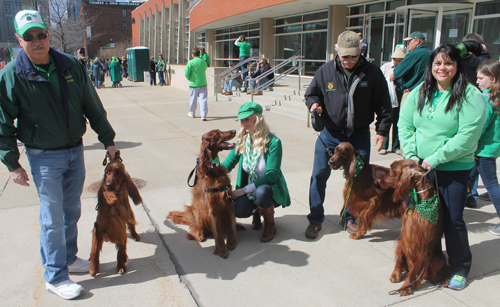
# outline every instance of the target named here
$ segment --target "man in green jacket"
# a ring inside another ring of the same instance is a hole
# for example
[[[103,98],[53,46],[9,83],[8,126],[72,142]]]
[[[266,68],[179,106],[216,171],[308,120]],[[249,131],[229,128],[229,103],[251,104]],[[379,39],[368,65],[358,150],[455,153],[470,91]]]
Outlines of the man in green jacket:
[[[69,280],[69,273],[80,272],[88,272],[90,263],[77,257],[77,225],[81,212],[81,197],[85,176],[85,170],[82,139],[88,121],[113,159],[117,150],[114,144],[115,133],[107,119],[105,110],[83,66],[73,57],[50,48],[50,38],[45,21],[38,11],[25,10],[17,13],[14,20],[17,40],[23,49],[17,58],[0,71],[0,159],[7,167],[13,182],[27,187],[29,179],[25,170],[19,163],[20,156],[16,138],[24,143],[34,183],[40,198],[40,246],[42,262],[45,270],[46,289],[65,299],[75,298],[82,293],[83,287]]]
[[[400,87],[404,93],[400,104],[401,108],[406,98],[413,89],[423,81],[424,74],[431,54],[432,52],[425,45],[425,36],[419,32],[412,32],[411,35],[403,40],[407,43],[409,53],[407,54],[402,62],[395,67],[394,72],[394,78]]]
[[[188,114],[189,117],[194,118],[198,99],[200,104],[200,108],[201,120],[205,122],[208,111],[207,98],[207,82],[205,73],[207,68],[207,64],[204,60],[200,58],[200,51],[198,48],[194,48],[192,52],[192,58],[186,66],[185,71],[185,77],[189,80],[190,98],[190,110]]]

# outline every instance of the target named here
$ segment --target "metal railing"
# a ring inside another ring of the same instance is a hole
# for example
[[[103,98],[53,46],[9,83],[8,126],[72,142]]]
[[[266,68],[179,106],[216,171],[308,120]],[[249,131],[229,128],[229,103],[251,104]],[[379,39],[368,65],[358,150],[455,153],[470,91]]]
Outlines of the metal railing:
[[[221,76],[226,76],[233,71],[238,69],[239,68],[243,65],[255,60],[256,61],[260,60],[260,57],[251,57],[235,65],[216,75],[213,75],[214,79],[214,94],[216,98],[216,101],[218,101],[217,85],[218,87],[226,82],[231,81],[248,72],[250,68],[249,64],[244,70],[243,70],[234,75],[229,78],[217,83],[217,78]],[[246,81],[245,80],[244,81],[242,77],[242,82]]]
[[[249,79],[250,87],[249,91],[251,94],[251,101],[254,102],[254,93],[258,91],[262,91],[262,90],[274,85],[275,82],[279,80],[297,70],[298,70],[298,88],[300,92],[301,84],[302,62],[303,56],[296,55],[287,59],[281,63],[255,78]],[[299,66],[293,66],[276,76],[276,71],[284,67],[288,64],[293,61],[297,61]],[[269,80],[264,83],[259,85],[260,81],[265,78],[274,72],[274,78]],[[253,88],[253,82],[257,83],[257,87]]]

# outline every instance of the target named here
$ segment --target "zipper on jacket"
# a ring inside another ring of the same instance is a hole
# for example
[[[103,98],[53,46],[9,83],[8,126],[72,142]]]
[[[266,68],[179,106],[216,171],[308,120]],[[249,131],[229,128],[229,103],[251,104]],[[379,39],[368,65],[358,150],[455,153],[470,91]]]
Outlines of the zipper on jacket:
[[[31,137],[31,141],[33,145],[34,144],[34,140],[36,132],[38,128],[38,126],[35,122],[35,128],[32,133]]]

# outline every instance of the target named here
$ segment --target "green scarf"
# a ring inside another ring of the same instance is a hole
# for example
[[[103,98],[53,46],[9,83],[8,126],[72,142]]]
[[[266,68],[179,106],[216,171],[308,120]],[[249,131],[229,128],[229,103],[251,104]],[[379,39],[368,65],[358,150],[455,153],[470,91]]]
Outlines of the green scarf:
[[[437,224],[439,217],[439,202],[437,192],[432,198],[425,200],[418,200],[417,193],[414,188],[409,194],[410,202],[410,206],[407,214],[412,214],[412,210],[416,210],[421,216],[434,225],[438,225]]]
[[[354,175],[354,177],[357,177],[361,171],[362,171],[364,167],[364,163],[360,156],[358,154],[356,161],[356,165]],[[345,171],[345,169],[343,169],[343,177],[346,178]]]
[[[260,155],[257,150],[252,148],[252,144],[250,135],[248,133],[245,148],[245,152],[243,158],[243,168],[249,170],[248,179],[248,184],[252,184],[254,182],[259,179],[258,175],[255,170],[257,166],[258,162],[260,158]],[[247,196],[250,200],[254,199],[253,193],[248,193]]]

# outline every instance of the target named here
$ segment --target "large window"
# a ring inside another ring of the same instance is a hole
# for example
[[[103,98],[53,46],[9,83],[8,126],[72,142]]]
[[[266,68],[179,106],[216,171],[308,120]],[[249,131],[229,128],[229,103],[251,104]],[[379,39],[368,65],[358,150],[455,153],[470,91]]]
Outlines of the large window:
[[[303,65],[305,75],[314,75],[318,67],[326,62],[327,43],[328,11],[321,11],[275,19],[275,61],[274,65],[277,65],[290,57],[294,55],[300,55],[304,56]],[[285,67],[284,70],[288,69],[290,67]],[[294,66],[298,63],[292,63]]]
[[[215,40],[216,50],[215,65],[217,66],[228,67],[230,62],[239,62],[239,48],[234,43],[240,35],[245,35],[246,39],[252,46],[251,55],[254,56],[259,56],[260,23],[249,23],[251,24],[238,25],[230,27],[218,29],[215,32]]]
[[[500,15],[497,14],[496,18],[478,19],[474,20],[474,27],[473,32],[479,34],[483,36],[484,40],[492,59],[500,59],[500,31],[492,31],[492,29],[500,29]]]

